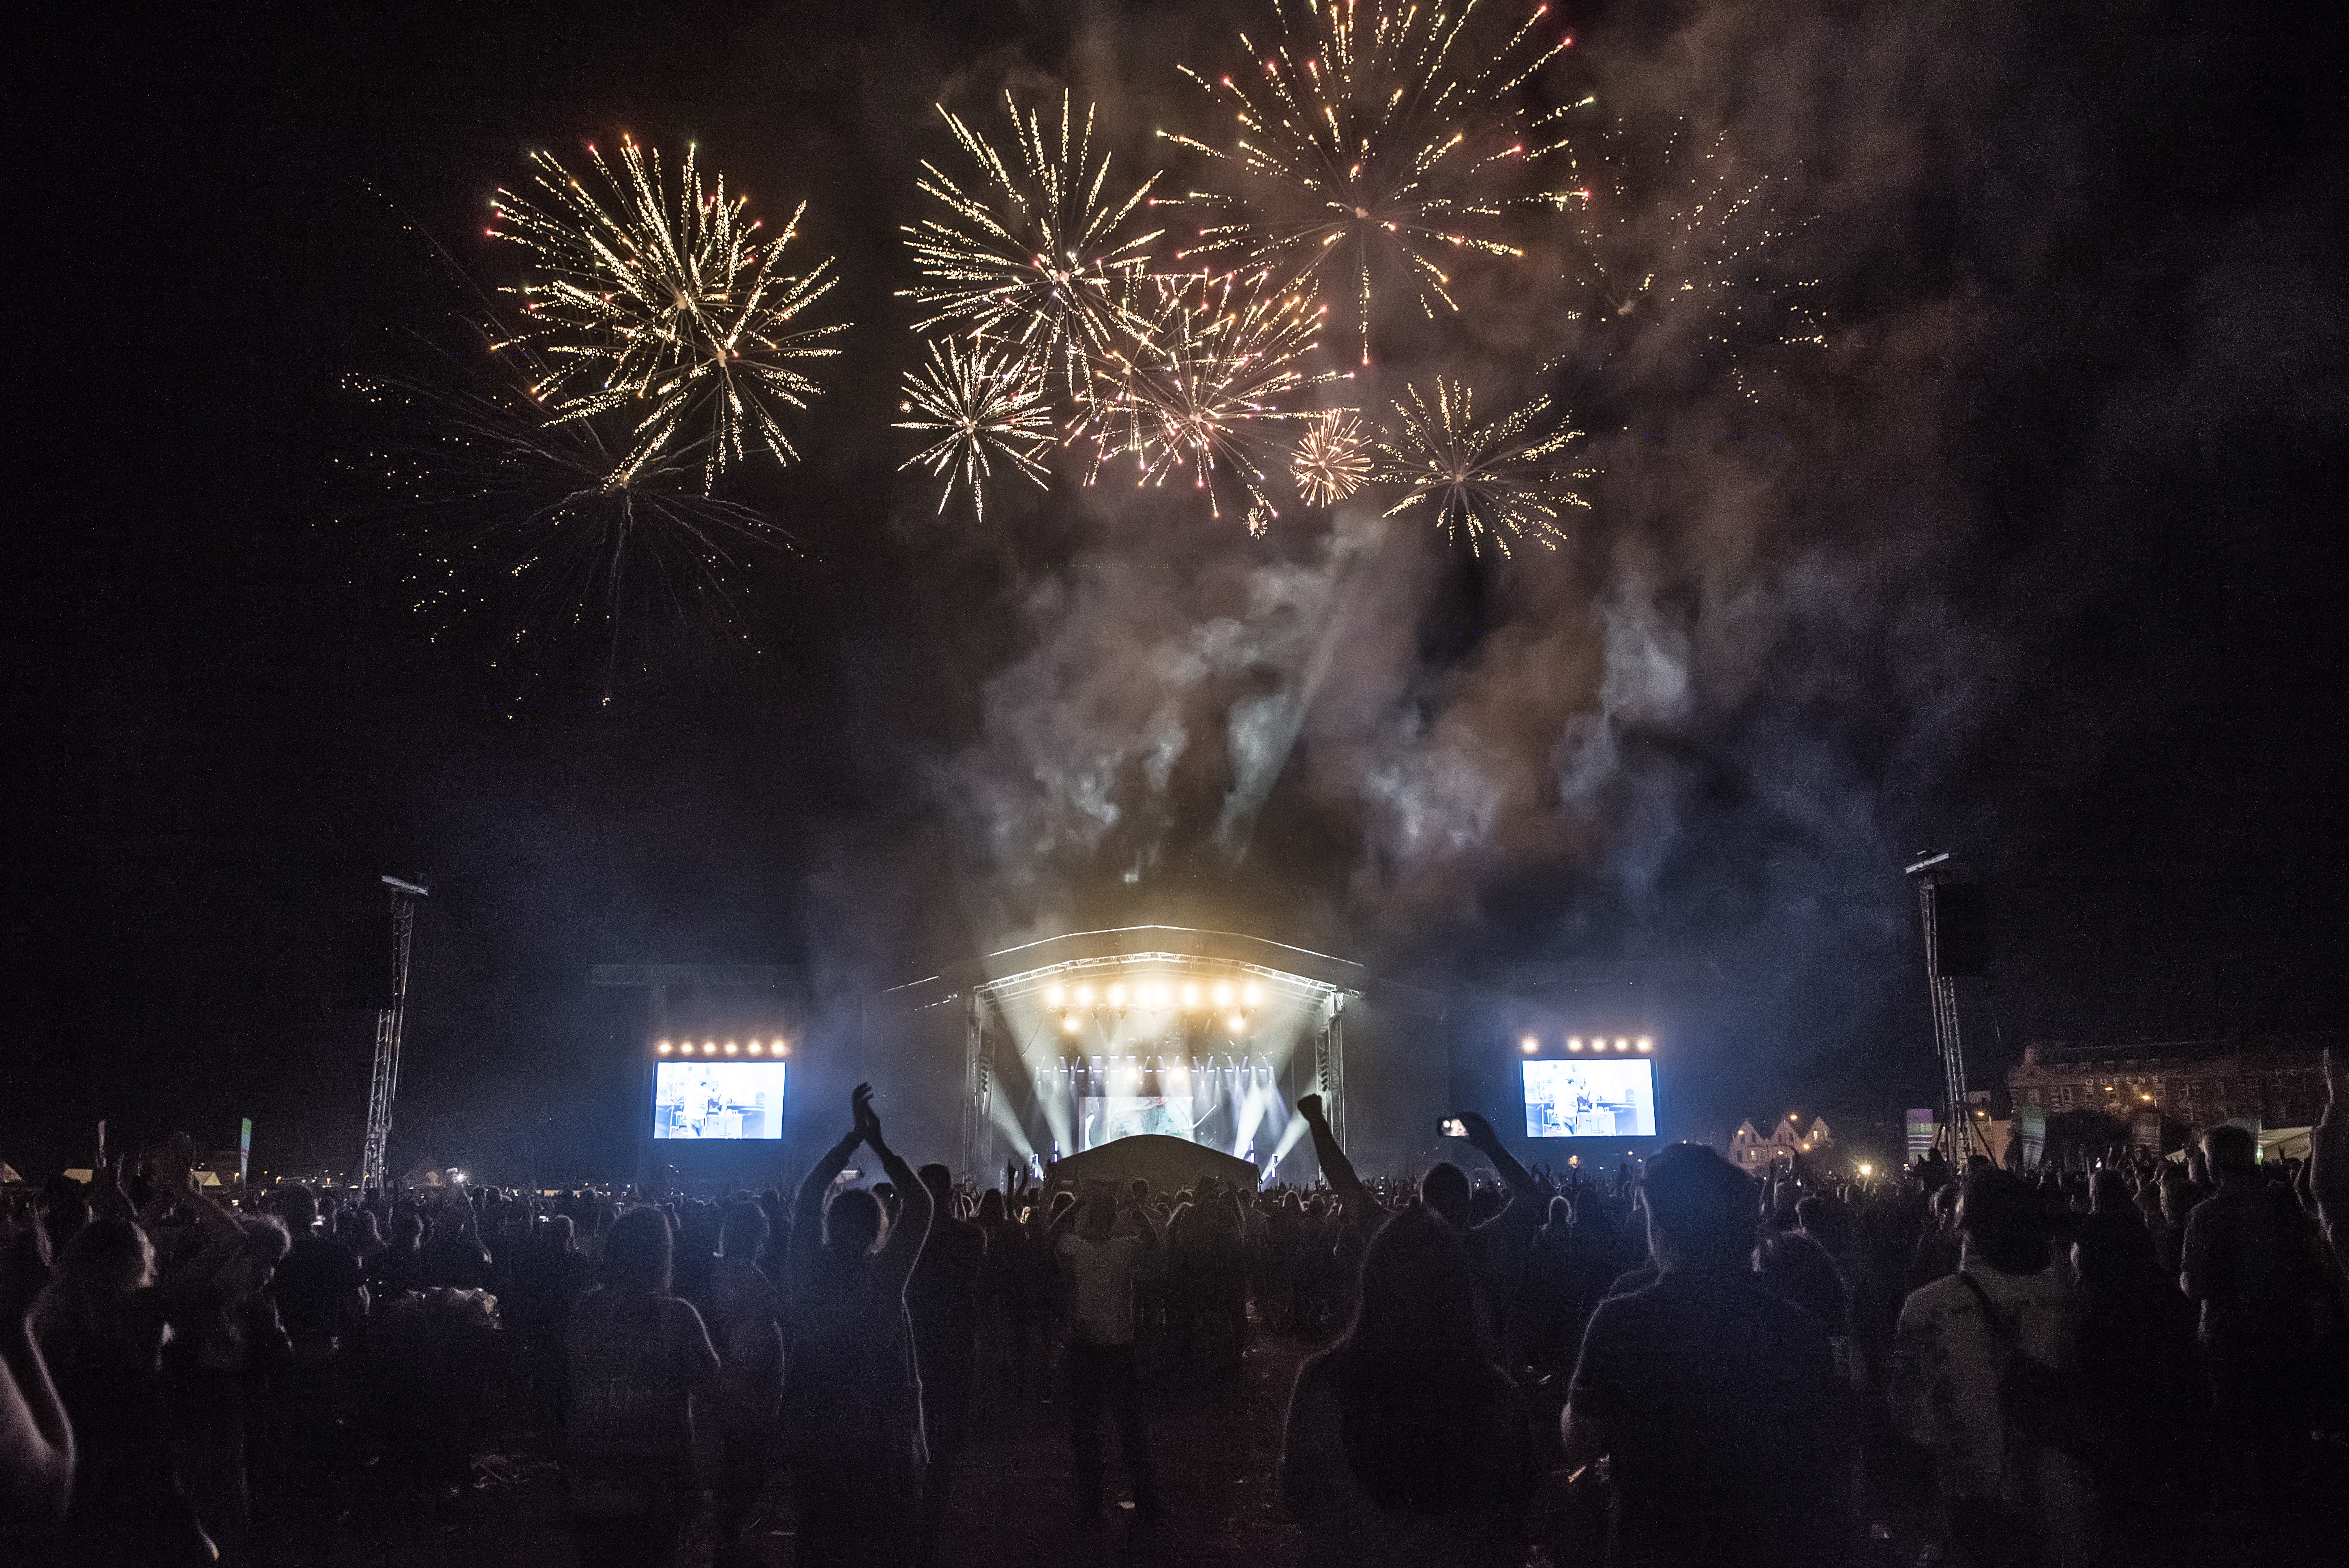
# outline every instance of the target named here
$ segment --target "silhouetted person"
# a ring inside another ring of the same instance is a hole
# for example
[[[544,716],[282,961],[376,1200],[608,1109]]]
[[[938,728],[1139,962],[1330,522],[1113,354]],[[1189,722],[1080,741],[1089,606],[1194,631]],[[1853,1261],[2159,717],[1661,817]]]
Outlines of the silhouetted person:
[[[1603,1300],[1590,1316],[1561,1428],[1568,1470],[1610,1457],[1620,1522],[1611,1562],[1619,1564],[1835,1564],[1847,1560],[1853,1529],[1848,1472],[1854,1449],[1854,1411],[1835,1370],[1826,1326],[1815,1315],[1761,1289],[1749,1270],[1757,1196],[1752,1181],[1712,1150],[1682,1142],[1649,1161],[1640,1189],[1656,1279]]]
[[[867,1084],[852,1093],[853,1129],[808,1173],[795,1196],[789,1274],[791,1373],[785,1393],[785,1430],[792,1445],[799,1514],[798,1561],[808,1568],[858,1563],[901,1564],[911,1559],[918,1534],[926,1454],[921,1386],[905,1304],[905,1286],[923,1250],[933,1219],[933,1199],[903,1159],[886,1146]],[[902,1217],[893,1225],[874,1193],[850,1188],[824,1205],[823,1195],[861,1141],[873,1149],[901,1198]]]
[[[701,1318],[691,1305],[669,1294],[674,1245],[666,1216],[656,1208],[636,1208],[620,1216],[605,1237],[599,1283],[574,1307],[568,1335],[567,1411],[564,1427],[573,1536],[585,1568],[659,1568],[673,1559],[694,1492],[692,1457],[696,1402],[711,1393],[719,1365]]]
[[[770,1452],[785,1374],[780,1294],[755,1264],[769,1241],[770,1224],[764,1210],[755,1202],[742,1199],[725,1210],[719,1233],[719,1251],[706,1274],[709,1317],[721,1364],[712,1410],[721,1451],[715,1490],[721,1560],[739,1546],[740,1533],[770,1474]]]
[[[2220,1440],[2237,1465],[2265,1485],[2294,1483],[2308,1435],[2312,1331],[2323,1279],[2316,1266],[2316,1236],[2287,1190],[2263,1181],[2251,1133],[2240,1128],[2220,1125],[2202,1134],[2202,1150],[2217,1190],[2192,1210],[2184,1230],[2179,1285],[2199,1312],[2199,1336],[2209,1378],[2212,1414]]]
[[[1284,1434],[1280,1481],[1284,1500],[1306,1533],[1305,1563],[1337,1568],[1498,1568],[1524,1562],[1523,1508],[1532,1469],[1526,1408],[1512,1383],[1496,1365],[1476,1306],[1470,1256],[1458,1233],[1429,1208],[1394,1215],[1375,1233],[1363,1255],[1353,1322],[1335,1346],[1305,1363],[1293,1387]]]
[[[1069,1292],[1069,1339],[1066,1356],[1077,1511],[1081,1522],[1097,1522],[1102,1501],[1103,1471],[1099,1427],[1105,1406],[1118,1427],[1123,1455],[1133,1480],[1137,1514],[1145,1523],[1162,1516],[1139,1394],[1135,1350],[1135,1283],[1156,1262],[1163,1242],[1148,1210],[1122,1202],[1112,1191],[1090,1197],[1055,1248]]]
[[[0,1564],[58,1560],[63,1553],[62,1527],[73,1491],[76,1449],[70,1420],[29,1325],[29,1310],[48,1276],[47,1237],[36,1222],[0,1212]]]
[[[924,1490],[924,1519],[918,1556],[925,1563],[934,1559],[956,1465],[968,1437],[978,1337],[980,1278],[988,1245],[987,1232],[951,1214],[952,1175],[948,1166],[934,1163],[921,1167],[917,1177],[931,1197],[934,1212],[930,1232],[905,1293],[916,1343],[929,1461]]]
[[[78,1458],[68,1523],[69,1560],[79,1568],[110,1568],[199,1561],[212,1549],[181,1489],[168,1443],[160,1362],[165,1323],[154,1289],[154,1250],[140,1227],[126,1218],[92,1220],[75,1234],[34,1306],[30,1326],[74,1431]]]

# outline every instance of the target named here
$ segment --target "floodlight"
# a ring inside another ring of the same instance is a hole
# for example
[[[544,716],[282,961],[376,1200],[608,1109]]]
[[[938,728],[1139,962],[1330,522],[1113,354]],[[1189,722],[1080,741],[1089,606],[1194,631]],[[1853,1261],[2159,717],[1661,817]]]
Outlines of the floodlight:
[[[1530,1055],[1537,1051],[1539,1043],[1536,1036],[1528,1034],[1521,1038],[1520,1045],[1524,1053]]]
[[[1636,1040],[1636,1048],[1641,1052],[1650,1052],[1652,1048],[1652,1041],[1651,1037],[1641,1037]]]
[[[1567,1043],[1569,1051],[1578,1052],[1581,1051],[1583,1047],[1583,1042],[1579,1037],[1569,1037]]]

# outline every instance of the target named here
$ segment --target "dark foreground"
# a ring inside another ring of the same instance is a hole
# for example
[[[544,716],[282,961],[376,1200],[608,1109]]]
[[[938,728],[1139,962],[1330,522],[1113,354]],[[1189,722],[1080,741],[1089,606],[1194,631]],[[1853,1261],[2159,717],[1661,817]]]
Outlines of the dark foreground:
[[[938,1561],[943,1568],[1030,1568],[1041,1564],[1154,1564],[1271,1568],[1296,1556],[1296,1532],[1278,1505],[1274,1485],[1288,1390],[1309,1346],[1260,1335],[1237,1377],[1218,1379],[1164,1368],[1149,1381],[1153,1444],[1169,1518],[1161,1527],[1138,1529],[1130,1506],[1115,1508],[1100,1531],[1080,1530],[1070,1501],[1067,1443],[1060,1405],[1009,1403],[982,1417],[957,1481]],[[563,1480],[537,1436],[518,1415],[494,1412],[471,1467],[471,1483],[423,1500],[409,1492],[360,1502],[338,1533],[333,1561],[337,1568],[565,1568],[574,1561],[563,1510]],[[750,1563],[759,1568],[788,1568],[793,1562],[789,1482],[771,1491]],[[689,1529],[678,1568],[713,1568],[713,1533],[706,1496]],[[1112,1445],[1110,1496],[1123,1496]]]

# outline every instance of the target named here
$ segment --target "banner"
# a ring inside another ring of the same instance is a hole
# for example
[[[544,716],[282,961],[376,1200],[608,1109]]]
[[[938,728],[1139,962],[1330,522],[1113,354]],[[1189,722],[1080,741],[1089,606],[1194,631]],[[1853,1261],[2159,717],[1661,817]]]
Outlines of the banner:
[[[238,1181],[241,1185],[248,1182],[253,1123],[251,1118],[243,1118],[241,1121],[241,1130],[239,1152]]]

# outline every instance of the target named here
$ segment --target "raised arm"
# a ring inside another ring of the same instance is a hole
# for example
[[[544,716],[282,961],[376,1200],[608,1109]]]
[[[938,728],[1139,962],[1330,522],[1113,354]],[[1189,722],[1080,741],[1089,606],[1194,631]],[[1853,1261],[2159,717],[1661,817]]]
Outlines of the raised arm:
[[[2323,1057],[2327,1093],[2325,1108],[2313,1131],[2310,1159],[2306,1172],[2309,1192],[2314,1205],[2317,1221],[2342,1274],[2349,1278],[2349,1058],[2336,1064],[2333,1051],[2327,1047]]]
[[[820,1246],[824,1194],[864,1136],[863,1119],[864,1100],[871,1092],[868,1085],[860,1084],[851,1098],[854,1121],[850,1130],[819,1160],[796,1190],[793,1202],[791,1232],[786,1249],[787,1266],[795,1274],[800,1264]]]
[[[1460,1119],[1466,1129],[1467,1141],[1492,1162],[1514,1202],[1530,1199],[1537,1188],[1529,1172],[1507,1150],[1488,1120],[1479,1113],[1464,1112]]]
[[[858,1105],[864,1141],[873,1149],[897,1191],[901,1209],[884,1243],[877,1261],[877,1282],[885,1294],[899,1297],[917,1261],[934,1220],[935,1203],[929,1190],[906,1162],[885,1143],[878,1116],[871,1108],[869,1088],[860,1088]]]
[[[1306,1119],[1324,1180],[1343,1201],[1375,1203],[1330,1129],[1320,1095],[1309,1093],[1298,1101],[1299,1113]]]

